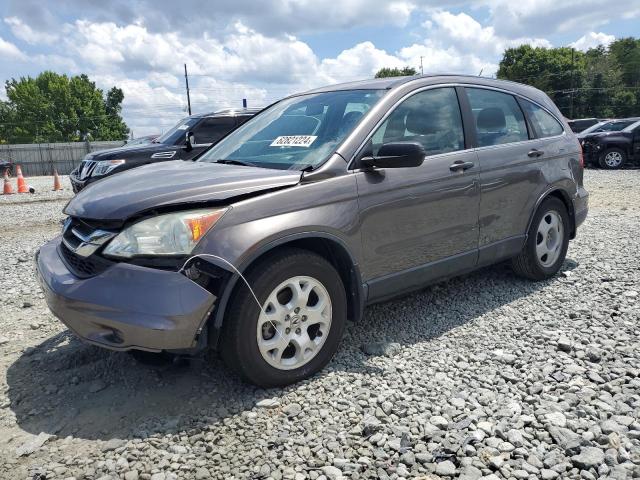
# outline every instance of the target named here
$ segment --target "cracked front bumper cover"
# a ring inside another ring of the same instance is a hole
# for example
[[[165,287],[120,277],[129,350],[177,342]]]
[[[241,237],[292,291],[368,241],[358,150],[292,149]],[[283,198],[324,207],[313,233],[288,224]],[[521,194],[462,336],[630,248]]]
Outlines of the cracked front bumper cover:
[[[59,237],[42,246],[36,256],[37,272],[50,310],[81,339],[99,346],[115,350],[138,349],[152,351],[192,349],[196,346],[197,336],[215,306],[216,297],[212,294],[180,273],[138,266],[125,263],[117,263],[98,275],[90,278],[80,279],[71,273],[59,256],[58,247],[61,241]]]

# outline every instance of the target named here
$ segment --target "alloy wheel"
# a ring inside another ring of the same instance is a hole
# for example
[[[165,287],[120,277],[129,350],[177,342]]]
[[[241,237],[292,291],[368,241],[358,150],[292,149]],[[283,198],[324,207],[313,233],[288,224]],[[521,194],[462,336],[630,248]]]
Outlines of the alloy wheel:
[[[299,368],[313,359],[319,352],[328,337],[332,318],[332,303],[326,288],[316,279],[306,276],[296,276],[286,280],[273,289],[265,301],[257,323],[257,341],[260,352],[265,361],[277,369],[288,370]]]
[[[621,153],[617,151],[610,151],[612,152],[608,152],[605,156],[604,161],[607,166],[611,168],[615,168],[619,167],[622,163],[623,162],[623,158]]]

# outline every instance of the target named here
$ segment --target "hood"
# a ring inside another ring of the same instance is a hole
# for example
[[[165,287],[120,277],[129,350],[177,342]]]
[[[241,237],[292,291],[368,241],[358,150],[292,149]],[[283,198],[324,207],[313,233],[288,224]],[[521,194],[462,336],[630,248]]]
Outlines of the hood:
[[[581,139],[598,138],[621,133],[618,131],[607,131],[605,132],[595,132],[584,134],[577,134],[577,137]]]
[[[119,147],[93,152],[87,155],[84,159],[97,160],[109,160],[123,158],[128,158],[134,155],[144,154],[148,152],[150,154],[161,151],[165,151],[168,149],[176,150],[175,146],[158,143],[149,143],[151,144],[131,145],[126,145]]]
[[[64,212],[69,215],[89,219],[109,221],[122,221],[138,213],[162,207],[178,205],[201,204],[208,202],[224,201],[238,196],[276,188],[296,185],[300,180],[302,172],[200,162],[187,162],[180,160],[152,164],[130,170],[108,177],[93,184],[83,190],[66,205]]]

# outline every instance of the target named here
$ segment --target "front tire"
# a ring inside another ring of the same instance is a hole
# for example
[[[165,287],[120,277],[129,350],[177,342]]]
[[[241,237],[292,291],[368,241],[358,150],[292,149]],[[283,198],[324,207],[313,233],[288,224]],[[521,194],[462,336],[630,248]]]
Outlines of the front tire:
[[[309,377],[323,368],[331,359],[337,350],[345,328],[347,313],[346,293],[341,277],[332,265],[322,257],[314,253],[299,249],[290,248],[268,256],[252,266],[245,276],[262,307],[258,308],[256,301],[244,282],[240,279],[230,302],[230,308],[225,317],[221,340],[221,355],[226,364],[241,375],[245,380],[265,388],[288,385]]]
[[[600,156],[599,160],[599,164],[602,168],[611,170],[620,169],[626,163],[627,157],[626,153],[622,149],[616,148],[609,148]]]
[[[553,277],[559,270],[565,259],[569,241],[570,225],[569,217],[564,203],[556,197],[550,197],[543,201],[536,212],[528,232],[527,240],[521,253],[512,260],[512,268],[519,275],[529,279],[538,281]]]

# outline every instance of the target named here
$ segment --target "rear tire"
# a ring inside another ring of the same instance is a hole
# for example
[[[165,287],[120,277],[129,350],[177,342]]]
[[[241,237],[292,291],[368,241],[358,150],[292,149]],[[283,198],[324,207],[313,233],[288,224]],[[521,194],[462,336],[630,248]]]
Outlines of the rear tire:
[[[627,162],[627,156],[623,149],[615,148],[608,148],[608,149],[600,155],[599,164],[601,168],[613,170],[622,168],[622,166]]]
[[[250,268],[245,276],[262,306],[262,312],[245,283],[240,279],[229,303],[230,307],[224,319],[220,350],[224,362],[244,379],[265,388],[288,385],[309,377],[323,368],[331,359],[337,350],[345,328],[347,313],[347,305],[345,289],[340,276],[333,266],[321,256],[305,250],[290,248],[266,257]]]
[[[565,259],[568,246],[570,229],[570,220],[564,203],[556,197],[549,197],[542,202],[535,214],[527,235],[527,240],[521,253],[516,257],[512,259],[512,268],[518,275],[536,281],[543,280],[553,277],[559,270]]]

